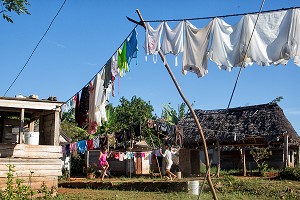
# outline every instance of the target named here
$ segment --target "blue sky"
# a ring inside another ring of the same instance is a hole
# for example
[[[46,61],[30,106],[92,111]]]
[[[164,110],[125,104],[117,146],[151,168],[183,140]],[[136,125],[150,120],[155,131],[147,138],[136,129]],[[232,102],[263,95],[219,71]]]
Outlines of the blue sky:
[[[135,25],[127,20],[126,16],[139,20],[135,10],[139,8],[145,20],[187,18],[212,16],[259,11],[261,1],[255,0],[241,0],[214,1],[210,0],[162,1],[153,0],[149,1],[132,1],[68,0],[48,33],[38,48],[21,75],[6,96],[14,96],[20,93],[24,95],[37,94],[40,99],[56,95],[59,101],[65,101],[71,97],[85,85],[101,68],[116,50]],[[0,96],[4,95],[5,92],[25,63],[33,49],[44,33],[52,19],[64,0],[29,0],[31,6],[27,7],[31,15],[23,15],[19,16],[12,14],[14,25],[0,19],[0,46],[1,52],[0,56],[1,64],[0,71],[1,75]],[[291,61],[285,66],[279,66],[261,67],[254,65],[243,70],[230,107],[235,107],[267,103],[279,96],[285,97],[279,104],[297,132],[300,133],[300,97],[299,88],[300,68]],[[162,105],[170,102],[174,107],[183,102],[161,61],[154,64],[150,56],[146,62],[143,47],[145,33],[142,27],[137,27],[139,45],[138,66],[134,60],[129,73],[122,79],[116,89],[116,96],[110,98],[112,105],[117,105],[122,95],[129,99],[134,95],[151,102],[157,115],[161,115]],[[223,109],[227,107],[238,71],[236,68],[230,72],[221,70],[213,63],[209,63],[209,73],[202,78],[197,78],[196,74],[189,73],[185,76],[181,74],[181,66],[174,67],[174,56],[167,56],[168,61],[184,93],[190,102],[194,102],[194,109]],[[299,6],[299,0],[266,0],[263,10],[276,9]],[[231,17],[223,19],[233,26],[241,17]],[[196,27],[201,27],[207,24],[209,20],[191,21]],[[171,28],[178,23],[170,23]],[[181,62],[181,56],[179,56],[179,65]],[[152,23],[152,27],[158,24]]]

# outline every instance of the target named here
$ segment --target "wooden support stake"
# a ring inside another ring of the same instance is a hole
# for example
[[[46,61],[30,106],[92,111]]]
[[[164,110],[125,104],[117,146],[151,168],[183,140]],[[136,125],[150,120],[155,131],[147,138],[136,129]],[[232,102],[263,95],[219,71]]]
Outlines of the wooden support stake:
[[[288,147],[288,136],[287,132],[284,136],[284,165],[285,167],[289,167],[289,163],[288,154],[289,153],[288,150],[289,152]]]
[[[211,179],[210,172],[210,168],[208,152],[206,142],[203,131],[197,116],[196,115],[191,105],[184,95],[178,83],[165,58],[161,51],[158,51],[158,53],[166,68],[169,74],[179,93],[181,97],[188,107],[196,123],[198,128],[198,132],[201,137],[203,145],[203,149],[205,157],[207,174],[208,174],[207,179],[214,199],[216,200],[218,199]],[[139,10],[137,9],[136,11],[140,19],[140,23],[145,29],[146,27],[144,21],[141,14]]]
[[[26,109],[22,108],[20,114],[20,120],[19,135],[19,144],[22,144],[23,143],[22,138],[23,138],[24,130],[23,131],[24,127],[24,114],[25,110]]]
[[[217,141],[217,176],[219,179],[220,175],[220,144],[218,139]]]
[[[242,150],[242,156],[243,170],[243,176],[246,176],[246,170],[247,172],[246,167],[246,159],[245,152],[245,148],[243,145]]]
[[[162,175],[159,163],[157,157],[158,156],[154,156],[156,157],[156,160],[158,167],[161,179],[162,179]],[[151,138],[153,149],[155,147],[154,144],[153,140],[151,136],[151,134],[149,134],[150,136],[150,140]],[[158,139],[159,139],[159,138],[158,137]]]

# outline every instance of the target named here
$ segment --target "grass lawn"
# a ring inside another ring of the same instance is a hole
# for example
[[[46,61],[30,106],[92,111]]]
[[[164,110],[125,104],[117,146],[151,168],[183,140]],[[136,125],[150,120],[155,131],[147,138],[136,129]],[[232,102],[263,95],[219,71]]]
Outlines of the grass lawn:
[[[289,199],[293,200],[300,199],[300,181],[273,180],[260,178],[245,178],[229,176],[221,179],[214,179],[213,181],[215,185],[219,199],[230,200],[238,199],[243,200],[250,200],[283,199]],[[177,193],[175,192],[170,193],[156,192],[129,191],[109,190],[85,189],[78,189],[58,188],[58,197],[55,199],[84,199],[88,200],[101,199],[139,199],[143,200],[166,199],[197,199],[199,196],[189,195],[188,193],[182,192]],[[207,185],[205,185],[204,190],[200,197],[201,200],[211,200],[212,196]]]
[[[56,199],[65,199],[80,200],[84,199],[88,200],[109,199],[132,199],[149,200],[162,199],[166,199],[171,200],[169,199],[192,200],[196,200],[199,196],[191,195],[184,193],[164,193],[150,192],[130,191],[126,191],[104,190],[81,189],[74,189],[58,188],[59,195]],[[237,193],[235,194],[218,195],[219,199],[231,200],[234,199],[248,200],[257,199],[267,199],[265,198],[255,198],[254,196],[250,196],[242,195]],[[200,199],[203,200],[211,200],[212,198],[210,193],[205,192],[204,194],[201,194]]]

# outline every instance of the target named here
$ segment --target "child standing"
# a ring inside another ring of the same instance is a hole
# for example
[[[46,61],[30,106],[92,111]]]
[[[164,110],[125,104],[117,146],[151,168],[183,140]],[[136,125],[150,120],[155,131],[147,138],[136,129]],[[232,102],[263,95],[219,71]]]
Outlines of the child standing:
[[[108,162],[107,161],[108,156],[109,158],[109,154],[106,152],[108,151],[106,146],[104,147],[103,148],[101,152],[100,150],[99,160],[99,164],[100,168],[104,171],[103,172],[101,176],[101,180],[104,180],[104,176],[106,175],[106,172],[109,166]]]

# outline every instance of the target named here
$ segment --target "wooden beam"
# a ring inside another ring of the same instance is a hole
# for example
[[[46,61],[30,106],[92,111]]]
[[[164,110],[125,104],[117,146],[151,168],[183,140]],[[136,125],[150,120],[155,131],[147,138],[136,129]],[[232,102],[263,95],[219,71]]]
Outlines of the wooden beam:
[[[289,137],[287,133],[284,135],[284,165],[285,167],[289,167],[289,160],[288,156],[289,154],[288,141],[288,137]]]
[[[217,144],[217,176],[219,179],[220,173],[220,144],[218,139]]]
[[[58,146],[59,146],[59,142],[60,130],[60,125],[61,121],[60,117],[60,113],[59,111],[55,111],[54,116],[54,122],[53,126],[54,126],[52,130],[53,130],[53,145]]]
[[[20,120],[19,135],[19,139],[18,143],[21,144],[24,142],[22,141],[24,130],[23,132],[24,124],[24,117],[25,109],[23,108],[21,108],[20,116]]]
[[[9,108],[16,108],[31,109],[50,110],[58,110],[62,109],[59,107],[63,104],[61,102],[57,102],[41,101],[34,101],[14,99],[0,99],[0,107]]]
[[[246,165],[246,160],[245,151],[245,147],[242,147],[242,157],[243,171],[243,176],[246,176],[246,170],[247,172]]]
[[[0,150],[4,151],[7,150],[22,150],[28,152],[53,152],[58,153],[62,152],[62,148],[61,146],[43,145],[37,145],[19,144],[1,144],[0,146]]]

